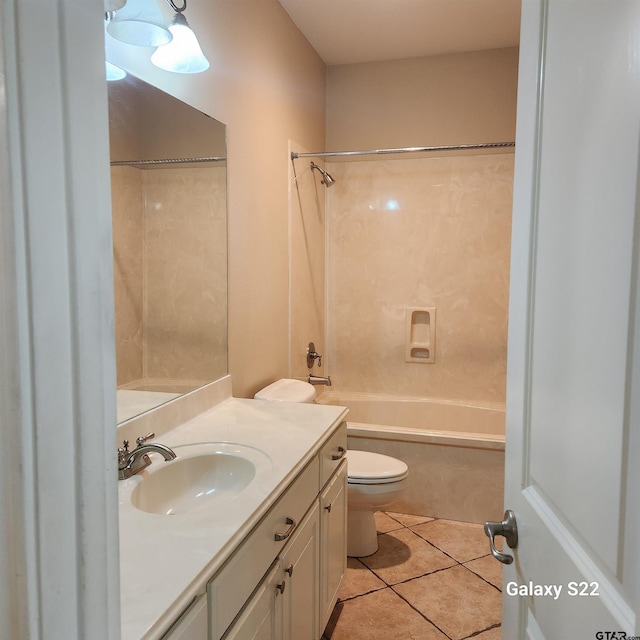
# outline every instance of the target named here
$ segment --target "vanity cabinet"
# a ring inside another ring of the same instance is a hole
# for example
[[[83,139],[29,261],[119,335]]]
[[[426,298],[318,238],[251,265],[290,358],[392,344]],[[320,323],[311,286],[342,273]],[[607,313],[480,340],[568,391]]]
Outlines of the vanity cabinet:
[[[337,600],[339,588],[346,570],[347,553],[346,544],[347,509],[347,463],[345,459],[335,474],[327,484],[320,495],[321,519],[321,547],[323,551],[321,557],[320,604],[320,617],[321,621],[320,636],[326,626]]]
[[[224,640],[273,640],[278,637],[277,632],[281,626],[281,610],[275,605],[278,593],[278,582],[280,578],[280,569],[276,561],[271,568],[254,593],[244,607],[239,617],[223,636]]]
[[[346,442],[346,427],[343,423],[245,540],[208,587],[210,640],[319,640],[337,599],[337,594],[346,566]]]
[[[250,597],[271,566],[278,558],[289,540],[294,534],[309,508],[317,500],[319,465],[317,457],[311,461],[259,523],[249,534],[221,570],[208,585],[210,632],[211,640],[219,640],[248,601]]]
[[[224,635],[222,640],[244,640],[248,639],[273,640],[298,640],[305,639],[314,640],[318,637],[319,535],[319,512],[317,502],[302,521],[276,561],[243,608],[241,613]]]
[[[186,611],[163,637],[162,640],[207,640],[209,636],[208,633],[208,622],[207,599],[206,594],[198,597],[190,606]]]
[[[319,639],[319,616],[320,558],[320,523],[319,508],[316,502],[306,516],[295,535],[280,556],[280,581],[277,586],[276,597],[281,602],[276,602],[276,606],[282,606],[282,634],[275,636],[284,640]]]

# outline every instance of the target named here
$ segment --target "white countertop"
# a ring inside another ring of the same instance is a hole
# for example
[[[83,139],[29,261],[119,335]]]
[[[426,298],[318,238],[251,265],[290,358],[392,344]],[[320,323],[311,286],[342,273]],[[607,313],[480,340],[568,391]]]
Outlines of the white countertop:
[[[119,482],[121,615],[121,640],[148,640],[160,638],[196,595],[205,592],[206,582],[217,571],[295,477],[317,453],[326,439],[346,416],[346,408],[326,405],[268,402],[230,398],[154,440],[171,447],[183,444],[207,442],[226,442],[245,445],[262,450],[272,462],[238,498],[218,506],[213,514],[207,510],[172,516],[144,513],[130,504],[130,492],[143,479],[139,476]],[[162,457],[152,454],[153,464],[163,464]]]

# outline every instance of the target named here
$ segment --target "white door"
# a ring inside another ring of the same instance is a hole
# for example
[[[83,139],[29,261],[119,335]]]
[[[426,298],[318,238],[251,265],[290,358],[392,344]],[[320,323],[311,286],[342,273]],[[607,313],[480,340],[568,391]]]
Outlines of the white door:
[[[640,0],[523,0],[511,279],[507,409],[507,458],[505,506],[515,512],[520,538],[511,564],[505,566],[503,637],[579,640],[632,637],[640,632],[635,614],[638,607],[640,467],[640,322],[638,274],[640,224],[638,187],[640,138]]]

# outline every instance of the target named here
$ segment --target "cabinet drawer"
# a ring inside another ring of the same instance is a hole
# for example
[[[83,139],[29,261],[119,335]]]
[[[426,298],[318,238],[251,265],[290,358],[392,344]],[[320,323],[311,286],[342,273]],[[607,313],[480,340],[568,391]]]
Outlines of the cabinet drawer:
[[[211,639],[218,640],[229,626],[267,570],[291,536],[318,494],[318,485],[319,463],[315,457],[295,480],[242,544],[223,568],[208,585]]]
[[[323,487],[338,467],[346,454],[347,444],[347,431],[346,422],[342,422],[334,434],[329,439],[322,448],[319,455],[320,461],[320,487]]]

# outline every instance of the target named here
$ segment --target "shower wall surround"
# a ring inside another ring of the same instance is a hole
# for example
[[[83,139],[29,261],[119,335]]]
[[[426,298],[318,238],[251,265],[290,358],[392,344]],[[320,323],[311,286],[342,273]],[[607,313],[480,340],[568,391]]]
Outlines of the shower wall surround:
[[[326,167],[338,182],[327,195],[327,309],[328,363],[332,378],[341,390],[473,401],[505,402],[508,295],[512,196],[514,154],[499,154],[340,162],[329,162]],[[437,311],[437,350],[434,364],[406,362],[406,307],[435,307]]]
[[[124,166],[112,168],[112,194],[116,312],[117,383],[119,387],[177,390],[215,379],[226,373],[226,343],[215,343],[221,332],[211,329],[226,321],[226,215],[225,211],[226,169],[216,167],[197,167],[142,170]]]

